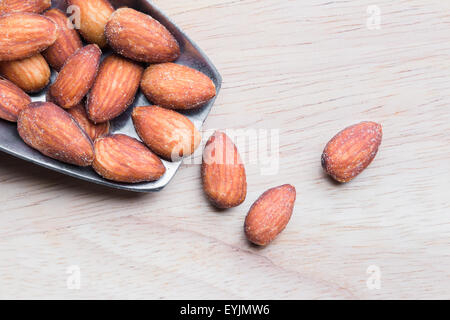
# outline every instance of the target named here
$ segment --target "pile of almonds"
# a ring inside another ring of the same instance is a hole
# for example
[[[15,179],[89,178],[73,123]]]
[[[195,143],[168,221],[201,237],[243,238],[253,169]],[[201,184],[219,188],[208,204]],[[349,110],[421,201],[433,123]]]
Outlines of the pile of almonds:
[[[0,6],[0,118],[17,123],[18,133],[25,143],[48,157],[77,166],[90,166],[105,179],[125,183],[134,183],[159,180],[167,170],[160,158],[170,161],[178,160],[193,153],[201,142],[201,136],[191,121],[176,110],[187,110],[201,107],[216,95],[215,85],[206,75],[189,67],[173,63],[180,55],[179,43],[166,28],[150,16],[129,8],[114,9],[108,0],[67,0],[66,4],[78,6],[82,18],[79,30],[71,28],[67,16],[59,9],[50,9],[51,0],[2,0]],[[224,209],[238,206],[244,202],[247,192],[246,173],[237,148],[224,132],[215,132],[206,143],[201,170],[204,193],[216,207]],[[348,182],[365,169],[375,157],[382,138],[381,126],[372,122],[363,122],[341,131],[327,145],[322,156],[322,165],[325,171],[337,181]],[[245,234],[250,241],[258,245],[267,245],[285,228],[291,217],[296,197],[296,189],[289,184],[269,189],[251,206],[245,221]],[[152,105],[135,107],[132,112],[132,118],[136,131],[143,142],[123,134],[109,134],[111,120],[122,114],[133,102],[139,87]],[[45,102],[32,102],[28,94],[43,90],[50,82],[51,67],[58,72],[57,78],[48,88]],[[114,52],[102,59],[102,49],[111,48]]]
[[[92,166],[97,173],[106,179],[123,183],[135,183],[159,180],[167,170],[160,158],[173,161],[192,154],[201,142],[201,135],[189,119],[175,110],[197,109],[217,95],[215,85],[209,77],[194,69],[173,63],[180,55],[179,43],[164,26],[148,15],[126,7],[115,10],[108,0],[66,0],[66,6],[78,6],[80,15],[79,29],[74,28],[68,16],[60,9],[50,9],[50,0],[7,0],[0,2],[0,73],[4,78],[0,79],[0,116],[7,121],[16,121],[19,135],[27,145],[54,159],[77,166]],[[143,142],[127,136],[109,133],[111,120],[121,115],[133,102],[139,88],[153,105],[135,107],[132,116],[136,131]],[[58,72],[56,80],[47,87],[46,102],[32,102],[27,93],[39,92],[48,86],[51,74],[50,67]],[[102,55],[105,48],[111,48],[114,53]]]

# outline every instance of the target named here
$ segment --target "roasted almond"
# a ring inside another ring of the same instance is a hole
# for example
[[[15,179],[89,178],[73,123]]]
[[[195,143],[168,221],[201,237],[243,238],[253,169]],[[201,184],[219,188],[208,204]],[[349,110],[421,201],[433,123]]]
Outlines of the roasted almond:
[[[5,13],[16,12],[21,12],[40,13],[47,9],[51,7],[51,0],[0,0],[0,15]]]
[[[80,16],[80,33],[87,42],[97,44],[100,48],[104,48],[107,43],[105,36],[105,26],[109,18],[114,11],[113,7],[108,0],[67,0],[67,4],[70,6],[76,6],[79,8]]]
[[[27,58],[36,54],[44,50],[55,42],[57,35],[57,26],[49,19],[40,15],[32,13],[8,13],[0,16],[0,61],[10,61]]]
[[[204,192],[214,205],[219,208],[231,208],[239,205],[245,200],[247,191],[246,175],[244,166],[242,162],[238,151],[236,147],[229,137],[224,132],[215,132],[209,139],[206,144],[203,154],[202,169],[202,179]]]
[[[132,115],[134,125],[137,132],[140,137],[151,150],[165,159],[173,161],[179,160],[181,157],[188,156],[193,153],[201,142],[201,135],[192,122],[188,118],[181,114],[174,111],[156,106],[144,106],[134,108]]]
[[[0,74],[14,83],[26,92],[33,93],[42,90],[49,82],[51,73],[50,68],[43,56],[39,53],[31,57],[20,60],[0,62]]]
[[[347,182],[353,179],[359,174],[372,162],[376,155],[382,139],[382,126],[374,122],[362,122],[346,128],[340,132],[329,141],[324,150],[321,159],[322,166],[325,172],[334,179],[340,182]]]
[[[66,62],[57,77],[54,83],[50,86],[49,95],[56,104],[64,108],[71,108],[78,104],[88,92],[93,85],[98,69],[101,56],[101,51],[97,45],[88,45],[76,51]]]
[[[76,30],[69,27],[69,19],[63,12],[58,9],[52,9],[45,12],[44,15],[55,23],[58,27],[57,34],[57,38],[54,44],[53,44],[43,52],[44,57],[51,66],[58,71],[59,71],[70,56],[83,46],[80,38]]]
[[[97,173],[108,180],[127,183],[134,183],[158,180],[165,172],[165,168],[161,160],[144,145],[137,140],[128,136],[121,134],[116,134],[97,139],[95,143],[95,159],[92,166]]]
[[[177,41],[167,29],[161,24],[150,16],[129,8],[120,8],[112,14],[105,28],[105,35],[110,46],[118,53],[124,56],[137,61],[151,63],[157,63],[173,61],[179,57],[180,53],[180,49]]]
[[[296,189],[291,185],[286,184],[268,190],[261,195],[251,207],[247,215],[244,228],[247,239],[253,243],[258,245],[265,246],[275,239],[284,229],[290,220],[293,210],[296,197]]]
[[[80,166],[89,166],[92,162],[94,158],[94,154],[92,142],[88,136],[68,113],[53,103],[47,102],[35,102],[30,104],[27,108],[23,109],[19,116],[17,125],[19,134],[25,143],[45,155],[54,159],[67,163]]]
[[[123,113],[134,100],[143,72],[143,68],[136,63],[125,58],[115,55],[110,55],[101,62],[99,71],[93,86],[88,96],[87,103],[87,109],[89,117],[93,122],[98,123],[104,122],[112,119]]]
[[[20,111],[27,107],[31,102],[31,98],[22,90],[14,84],[8,80],[0,78],[0,118],[12,122],[16,122]]]
[[[109,121],[99,124],[95,124],[89,120],[84,105],[81,103],[67,110],[77,122],[84,130],[88,134],[92,141],[94,141],[98,138],[104,136],[108,134],[110,129],[110,125]]]
[[[145,70],[141,83],[141,88],[148,100],[157,105],[172,109],[190,109],[198,107],[210,100],[216,95],[216,89],[214,84],[210,78],[204,74],[196,70],[189,67],[172,63],[164,63],[160,64],[152,65]]]

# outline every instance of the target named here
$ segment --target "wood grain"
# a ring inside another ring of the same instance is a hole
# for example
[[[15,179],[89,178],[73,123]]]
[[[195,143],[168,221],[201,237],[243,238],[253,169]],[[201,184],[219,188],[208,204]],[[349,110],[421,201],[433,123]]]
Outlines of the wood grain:
[[[450,185],[450,85],[448,81],[450,72],[450,4],[443,0],[355,1],[222,0],[172,1],[153,1],[182,28],[209,56],[224,77],[223,87],[204,129],[279,129],[279,170],[277,175],[261,176],[261,164],[247,164],[248,190],[247,200],[239,208],[216,212],[202,193],[199,164],[185,165],[166,189],[156,194],[135,194],[108,189],[64,176],[2,154],[0,158],[0,298],[266,298],[271,299],[328,298],[361,299],[450,298],[450,202],[448,194]],[[384,137],[379,153],[370,167],[348,185],[337,185],[323,175],[320,165],[320,155],[327,141],[342,128],[362,120],[378,121],[383,125]],[[297,188],[297,200],[292,219],[284,232],[267,248],[258,248],[245,241],[243,226],[245,214],[252,203],[265,189],[289,182]],[[77,264],[81,271],[81,289],[68,291],[66,268]],[[366,269],[373,264],[381,270],[381,289],[368,290]],[[367,7],[375,3],[381,10],[381,29],[367,28]]]

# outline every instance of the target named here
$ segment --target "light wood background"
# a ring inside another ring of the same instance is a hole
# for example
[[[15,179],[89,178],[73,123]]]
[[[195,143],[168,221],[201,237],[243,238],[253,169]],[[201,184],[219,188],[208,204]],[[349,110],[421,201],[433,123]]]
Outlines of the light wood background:
[[[245,204],[227,211],[215,211],[202,194],[199,165],[185,165],[166,189],[156,194],[136,194],[113,190],[61,175],[2,154],[0,160],[0,298],[149,298],[228,299],[235,298],[266,299],[333,298],[356,299],[403,298],[450,298],[450,2],[439,0],[304,1],[272,0],[168,0],[153,1],[174,20],[209,56],[224,77],[223,88],[204,129],[279,129],[279,169],[277,175],[261,176],[261,163],[247,165],[249,192]],[[382,122],[384,135],[379,154],[369,168],[348,185],[336,185],[322,174],[319,158],[326,142],[342,128],[362,120]],[[265,189],[289,182],[297,187],[297,200],[293,216],[286,230],[267,248],[258,248],[248,244],[243,233],[243,222],[249,206]],[[81,289],[67,289],[67,267],[78,265],[81,272]],[[381,288],[370,290],[366,283],[368,266],[377,266],[381,273]],[[381,11],[380,29],[374,29],[366,9],[375,4]]]

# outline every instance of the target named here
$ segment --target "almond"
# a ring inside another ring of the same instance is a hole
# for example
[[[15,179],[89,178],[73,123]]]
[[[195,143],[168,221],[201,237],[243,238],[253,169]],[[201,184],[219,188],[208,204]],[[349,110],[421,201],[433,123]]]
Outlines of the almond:
[[[32,13],[10,13],[0,16],[0,61],[10,61],[27,58],[36,54],[44,50],[55,42],[57,34],[57,26],[49,19],[40,15]]]
[[[132,115],[134,125],[137,132],[146,145],[154,152],[159,155],[168,160],[175,161],[180,159],[180,157],[188,156],[193,153],[201,142],[201,135],[190,120],[186,117],[174,111],[156,106],[144,106],[134,108]]]
[[[155,63],[167,62],[176,60],[180,54],[180,49],[177,41],[167,29],[155,19],[145,14],[129,8],[120,8],[112,14],[105,28],[105,32],[108,43],[117,53],[129,58],[140,62]]]
[[[245,233],[248,240],[257,245],[265,246],[275,239],[284,229],[290,220],[293,210],[296,197],[296,191],[294,186],[286,184],[268,190],[261,195],[251,207],[245,220]]]
[[[210,78],[204,74],[194,69],[185,66],[172,63],[164,63],[150,66],[145,71],[141,83],[141,88],[148,100],[157,105],[172,109],[190,109],[198,107],[210,100],[216,95],[216,89],[214,84]]]
[[[93,85],[98,69],[101,56],[101,51],[97,45],[88,45],[76,51],[66,62],[57,77],[54,83],[50,86],[49,93],[52,101],[64,108],[70,108],[78,104],[88,92]]]
[[[20,111],[27,107],[31,102],[31,98],[17,86],[8,80],[0,78],[0,118],[12,122],[16,122]]]
[[[95,159],[93,163],[93,167],[96,172],[103,177],[110,180],[127,183],[134,183],[158,180],[165,172],[165,168],[161,160],[140,142],[138,140],[122,134],[117,134],[97,139],[95,143]]]
[[[49,8],[50,8],[51,4],[51,0],[0,0],[0,15],[5,13],[16,12],[21,12],[40,13],[44,11]]]
[[[45,50],[43,54],[48,63],[55,69],[59,71],[70,56],[83,46],[80,38],[76,30],[69,28],[70,21],[63,12],[58,9],[52,9],[45,12],[44,15],[51,20],[58,26],[57,37],[55,43]]]
[[[359,174],[372,162],[376,155],[382,139],[382,126],[374,122],[362,122],[346,128],[340,132],[329,141],[324,150],[321,159],[323,170],[338,182],[347,182],[353,179]]]
[[[205,193],[215,206],[219,208],[231,208],[239,205],[245,200],[247,191],[246,175],[244,166],[242,162],[238,151],[236,147],[229,137],[225,133],[219,132],[215,132],[209,139],[206,144],[203,154],[202,173],[203,188]]]
[[[0,74],[14,83],[26,92],[33,93],[41,90],[49,84],[51,72],[50,68],[43,56],[39,53],[31,57],[20,60],[0,62]]]
[[[101,62],[99,71],[93,86],[88,96],[87,109],[89,118],[96,123],[104,122],[112,119],[123,113],[134,100],[141,78],[144,69],[139,65],[125,58],[115,55],[110,55]]]
[[[107,43],[104,32],[106,23],[114,10],[113,6],[106,0],[68,0],[67,3],[70,6],[76,6],[79,8],[80,16],[80,33],[87,42],[97,44],[100,48],[104,48]]]
[[[98,138],[108,134],[110,129],[110,125],[109,121],[99,124],[95,124],[90,121],[87,115],[84,105],[80,103],[76,106],[69,109],[68,110],[69,113],[85,131],[93,142]]]
[[[92,162],[94,158],[94,154],[92,142],[86,134],[71,116],[65,111],[53,103],[47,102],[36,102],[30,104],[28,108],[23,109],[19,116],[17,125],[19,134],[25,143],[45,155],[54,159],[71,164],[81,166],[89,166]]]

